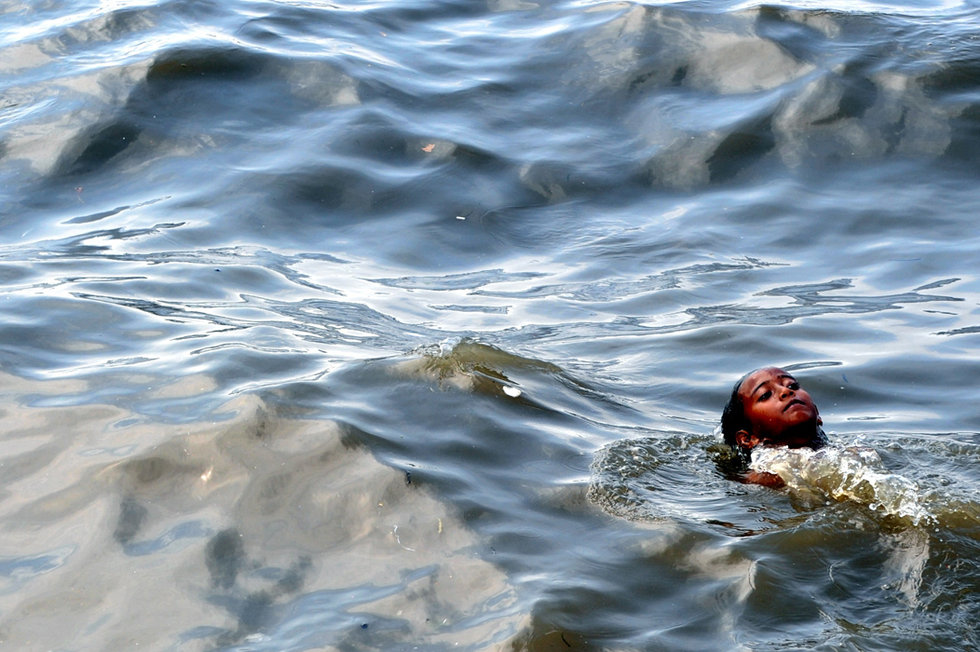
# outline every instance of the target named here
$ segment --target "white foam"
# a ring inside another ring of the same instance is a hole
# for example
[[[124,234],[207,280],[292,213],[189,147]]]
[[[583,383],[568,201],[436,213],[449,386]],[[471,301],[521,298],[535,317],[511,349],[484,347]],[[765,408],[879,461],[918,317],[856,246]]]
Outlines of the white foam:
[[[850,500],[855,501],[883,514],[910,520],[915,526],[933,519],[921,499],[918,485],[907,477],[888,472],[876,450],[867,447],[831,445],[820,449],[758,448],[752,452],[751,469],[776,474],[794,491],[816,494],[826,499],[838,501]]]

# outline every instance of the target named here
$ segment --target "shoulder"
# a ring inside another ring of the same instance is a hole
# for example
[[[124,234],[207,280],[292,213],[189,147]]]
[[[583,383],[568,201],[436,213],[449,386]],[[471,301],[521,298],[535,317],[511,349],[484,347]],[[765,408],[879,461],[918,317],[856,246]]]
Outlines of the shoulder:
[[[780,488],[786,485],[779,475],[762,471],[753,471],[751,470],[742,475],[742,481],[749,484],[757,484],[767,486],[773,488]]]

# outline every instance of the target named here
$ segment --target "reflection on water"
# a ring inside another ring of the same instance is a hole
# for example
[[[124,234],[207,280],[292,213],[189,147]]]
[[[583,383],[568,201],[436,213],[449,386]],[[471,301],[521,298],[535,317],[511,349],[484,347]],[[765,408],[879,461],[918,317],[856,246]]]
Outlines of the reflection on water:
[[[118,649],[139,646],[205,649],[246,641],[260,649],[343,643],[383,650],[404,639],[430,645],[494,640],[514,633],[522,625],[513,590],[499,569],[473,555],[474,536],[449,509],[408,474],[376,463],[366,449],[346,443],[342,429],[330,422],[283,419],[260,400],[244,398],[220,407],[218,423],[186,424],[175,431],[157,426],[115,427],[127,414],[106,408],[22,410],[23,428],[6,430],[6,442],[31,442],[21,453],[5,453],[4,467],[21,469],[24,479],[5,474],[5,520],[10,524],[3,551],[5,636],[46,648],[63,645],[65,630],[75,631],[74,644],[83,648]],[[50,629],[52,613],[63,625]],[[22,504],[10,499],[18,494],[28,499]],[[19,417],[8,411],[6,424]]]
[[[0,639],[16,649],[448,650],[962,649],[980,646],[975,629],[978,525],[976,359],[978,106],[977,9],[952,2],[775,5],[496,0],[429,3],[0,2],[0,530]],[[765,363],[797,369],[836,429],[835,447],[816,455],[765,461],[788,479],[782,491],[730,482],[718,468],[715,429],[730,380]]]

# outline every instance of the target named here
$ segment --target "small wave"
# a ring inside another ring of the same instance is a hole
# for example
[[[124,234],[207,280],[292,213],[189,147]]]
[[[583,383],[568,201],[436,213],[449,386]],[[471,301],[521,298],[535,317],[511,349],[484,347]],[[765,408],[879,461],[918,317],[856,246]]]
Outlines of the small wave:
[[[850,501],[863,505],[887,519],[916,526],[934,526],[965,515],[971,504],[977,504],[968,497],[956,496],[957,491],[950,478],[942,478],[935,484],[944,486],[930,486],[936,478],[928,474],[916,474],[916,480],[888,469],[876,448],[861,445],[847,446],[836,444],[817,450],[808,449],[766,448],[753,451],[750,469],[777,474],[786,484],[795,499],[805,504]]]
[[[588,492],[589,499],[609,514],[640,524],[660,524],[698,521],[721,527],[725,533],[751,534],[770,527],[750,513],[758,510],[740,508],[736,494],[744,493],[745,486],[729,481],[720,473],[709,456],[709,447],[715,438],[705,435],[699,436],[676,432],[663,432],[653,436],[614,441],[595,453],[591,468],[592,476]]]

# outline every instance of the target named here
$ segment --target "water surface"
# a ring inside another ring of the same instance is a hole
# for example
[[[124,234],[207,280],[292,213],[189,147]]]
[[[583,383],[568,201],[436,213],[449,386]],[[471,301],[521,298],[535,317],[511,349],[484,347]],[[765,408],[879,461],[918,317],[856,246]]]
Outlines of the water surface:
[[[506,0],[467,2],[74,2],[0,5],[0,529],[0,639],[15,649],[302,650],[697,650],[966,649],[977,646],[978,542],[978,280],[980,13],[973,2],[654,3]],[[730,482],[718,465],[715,427],[733,381],[766,363],[791,368],[815,398],[840,458],[785,465],[791,486],[779,491]]]

